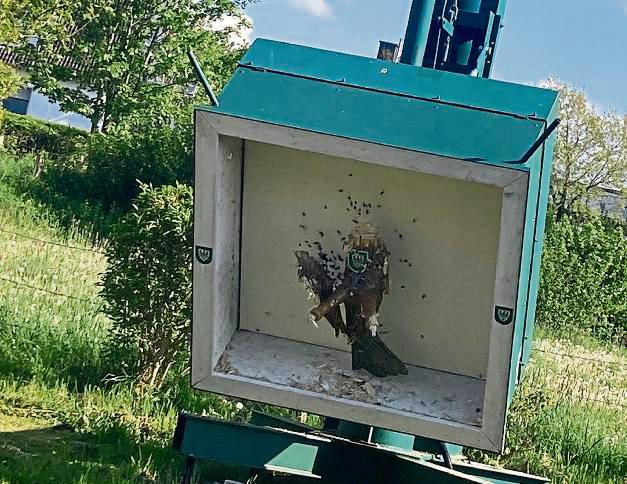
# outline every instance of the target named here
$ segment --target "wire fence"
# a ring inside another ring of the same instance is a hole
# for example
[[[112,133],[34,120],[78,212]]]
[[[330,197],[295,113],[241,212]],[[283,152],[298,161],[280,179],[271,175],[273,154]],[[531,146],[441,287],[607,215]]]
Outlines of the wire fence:
[[[593,358],[574,355],[573,354],[557,352],[538,348],[534,348],[533,352],[534,351],[542,353],[565,358],[569,358],[577,360],[599,363],[610,365],[615,365],[623,367],[627,367],[627,362],[613,361],[615,360],[610,361],[602,359],[597,359]]]
[[[90,252],[104,255],[107,253],[102,250],[93,248],[76,246],[39,238],[35,237],[19,232],[4,229],[0,227],[0,232],[29,240],[38,242],[43,244],[56,246],[68,249],[69,250],[74,250]]]
[[[548,382],[560,392],[560,396],[566,401],[575,401],[582,404],[589,403],[606,407],[627,410],[627,389],[624,384],[627,379],[627,360],[619,355],[608,352],[597,358],[586,356],[576,355],[569,352],[550,350],[535,347],[532,355],[538,353],[550,356],[554,361],[543,364],[543,360],[533,366],[532,381]]]
[[[8,277],[4,275],[0,275],[0,280],[16,287],[22,288],[44,293],[52,296],[69,300],[76,301],[95,306],[102,307],[103,301],[97,297],[89,299],[58,291],[44,288]],[[627,368],[627,361],[610,360],[601,358],[595,358],[541,348],[534,348],[534,352],[574,361],[593,363],[602,366],[610,371],[615,371],[616,368]],[[36,242],[43,244],[61,247],[68,250],[90,252],[104,255],[106,251],[92,247],[83,247],[35,237],[21,232],[0,228],[0,232],[13,236]],[[592,397],[583,397],[582,400],[600,405],[614,407],[627,410],[627,404],[622,403],[627,400],[627,395],[623,398],[619,395],[617,401],[604,400]],[[21,328],[29,326],[25,324],[17,324],[6,321],[2,321],[2,326],[8,327]]]
[[[31,285],[27,283],[21,282],[8,278],[4,276],[0,276],[0,280],[14,285],[20,287],[22,287],[56,296],[78,301],[90,304],[100,304],[100,301],[96,300],[92,300],[71,295],[47,289]]]
[[[587,397],[584,397],[584,400],[588,402],[594,403],[605,406],[616,407],[621,408],[627,410],[627,405],[617,402],[606,401]]]

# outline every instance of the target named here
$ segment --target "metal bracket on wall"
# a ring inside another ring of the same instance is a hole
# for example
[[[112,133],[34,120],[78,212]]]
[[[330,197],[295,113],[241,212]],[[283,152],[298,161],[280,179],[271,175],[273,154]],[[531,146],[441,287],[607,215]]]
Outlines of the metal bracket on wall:
[[[521,158],[517,163],[522,164],[526,163],[533,155],[546,141],[553,133],[557,129],[561,123],[561,119],[557,118],[547,127],[533,145],[529,149]]]

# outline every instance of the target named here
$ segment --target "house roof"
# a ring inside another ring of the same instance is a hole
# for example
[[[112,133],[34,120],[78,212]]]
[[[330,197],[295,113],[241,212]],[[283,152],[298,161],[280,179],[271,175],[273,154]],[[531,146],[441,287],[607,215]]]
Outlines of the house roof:
[[[35,63],[26,56],[20,53],[13,47],[6,45],[0,45],[0,62],[1,62],[19,69],[25,69],[27,70],[35,67]],[[65,56],[58,60],[55,60],[56,66],[69,69],[76,72],[83,72],[86,68],[86,64],[77,61],[69,56]]]
[[[220,106],[203,108],[217,113],[438,155],[521,168],[526,166],[515,164],[537,139],[556,113],[558,93],[550,90],[461,75],[306,47],[259,39],[252,46],[240,63],[235,74],[220,96]]]

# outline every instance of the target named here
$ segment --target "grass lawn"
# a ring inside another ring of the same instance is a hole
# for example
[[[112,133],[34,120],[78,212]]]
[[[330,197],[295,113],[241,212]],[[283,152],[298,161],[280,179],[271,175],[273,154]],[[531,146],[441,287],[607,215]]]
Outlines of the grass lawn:
[[[111,439],[104,439],[100,436],[76,432],[70,427],[45,417],[45,412],[39,412],[43,415],[17,416],[12,409],[13,415],[0,415],[0,482],[127,482],[140,479],[151,480],[155,477],[155,459],[168,459],[173,470],[180,462],[175,455],[165,455],[163,449],[140,446],[124,445]]]
[[[510,410],[506,450],[504,455],[499,457],[473,452],[474,456],[487,463],[547,476],[554,482],[577,483],[584,482],[627,483],[627,356],[624,350],[604,348],[590,342],[587,346],[545,336],[536,340],[535,350],[522,385],[518,389]]]
[[[160,392],[145,392],[128,382],[113,382],[107,379],[111,365],[102,351],[110,328],[98,295],[99,274],[107,267],[101,251],[105,243],[78,229],[59,226],[54,215],[13,190],[12,181],[27,164],[0,155],[0,483],[78,482],[177,482],[183,467],[183,459],[169,448],[178,411],[184,410],[227,419],[244,419],[253,405],[246,402],[243,410],[238,410],[233,400],[189,390],[187,376],[173,382]],[[627,482],[627,352],[584,341],[577,344],[543,335],[536,342],[537,350],[511,408],[506,453],[502,457],[471,451],[472,457],[488,463],[544,475],[558,482]],[[205,464],[201,473],[201,482],[229,478],[246,480],[246,471]]]

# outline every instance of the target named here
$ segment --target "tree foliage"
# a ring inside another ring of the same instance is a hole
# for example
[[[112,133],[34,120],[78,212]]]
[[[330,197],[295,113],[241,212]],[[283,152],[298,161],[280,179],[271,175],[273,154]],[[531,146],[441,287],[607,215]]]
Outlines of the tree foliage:
[[[0,62],[0,100],[3,100],[17,92],[23,83],[23,79],[15,69],[3,62]]]
[[[107,251],[109,263],[103,278],[102,295],[106,302],[106,310],[113,323],[109,354],[118,359],[127,374],[138,375],[141,382],[150,385],[162,385],[170,369],[178,363],[186,364],[191,309],[192,229],[193,196],[191,187],[178,184],[159,188],[142,185],[141,191],[131,211],[114,228]]]
[[[16,8],[16,4],[15,0],[0,0],[0,44],[5,44],[17,41],[19,38],[19,29],[15,17],[14,9]],[[16,92],[20,87],[22,80],[17,71],[3,62],[0,62],[0,100],[5,99]]]
[[[627,120],[614,112],[598,114],[588,100],[584,92],[551,79],[548,86],[559,90],[561,97],[561,108],[560,115],[562,122],[559,128],[555,151],[554,168],[552,179],[551,199],[556,208],[556,216],[559,220],[566,214],[571,213],[576,209],[577,205],[586,199],[595,197],[602,187],[621,191],[627,178]]]
[[[61,25],[68,20],[68,11],[61,4],[70,0],[0,0],[0,44],[12,48],[18,47],[29,42],[36,31],[45,31],[56,25]],[[27,80],[19,74],[16,69],[0,61],[0,99],[4,99],[15,93]]]
[[[173,185],[177,182],[191,183],[193,174],[193,159],[192,155],[193,137],[192,120],[187,107],[178,114],[179,119],[175,124],[162,122],[154,118],[144,119],[142,113],[132,113],[107,134],[86,132],[82,130],[40,120],[27,116],[4,112],[4,124],[0,123],[0,136],[3,140],[3,148],[17,155],[32,154],[36,177],[20,185],[23,191],[56,212],[62,222],[71,226],[78,223],[102,236],[107,236],[113,223],[131,208],[132,201],[139,194],[141,182],[154,186]]]
[[[106,135],[95,135],[91,140],[85,161],[87,165],[81,175],[89,192],[84,197],[99,202],[107,209],[116,208],[126,211],[131,207],[132,200],[141,192],[140,183],[147,184],[157,187],[165,185],[173,185],[177,182],[191,183],[193,170],[192,147],[192,130],[190,126],[176,126],[163,125],[142,129],[139,125],[137,130],[118,130]]]
[[[16,0],[0,0],[0,43],[4,44],[17,41],[19,39],[20,33],[18,19],[15,13],[19,13],[19,6]]]
[[[186,55],[187,49],[192,48],[206,68],[210,80],[219,88],[228,77],[239,54],[228,39],[233,29],[217,31],[212,28],[215,22],[227,16],[234,16],[240,19],[237,29],[245,22],[238,8],[243,2],[234,0],[95,0],[87,2],[72,2],[65,5],[70,14],[68,19],[53,28],[36,29],[37,44],[23,44],[22,51],[34,65],[31,75],[31,83],[60,104],[63,110],[79,113],[91,119],[93,132],[99,126],[106,131],[130,113],[142,111],[158,116],[179,108],[185,101],[185,89],[194,79]],[[41,0],[51,2],[57,2],[65,0]]]

